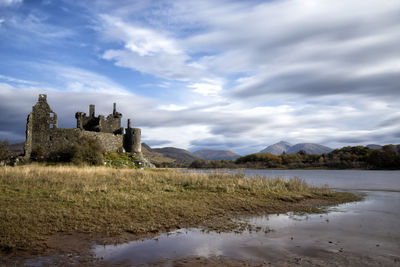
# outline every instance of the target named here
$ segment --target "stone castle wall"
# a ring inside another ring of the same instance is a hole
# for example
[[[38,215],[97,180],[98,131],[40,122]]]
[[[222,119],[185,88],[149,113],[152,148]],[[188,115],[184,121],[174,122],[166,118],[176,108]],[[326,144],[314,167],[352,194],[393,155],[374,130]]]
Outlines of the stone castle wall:
[[[140,132],[140,128],[130,128],[130,119],[128,124],[128,128],[125,134],[123,134],[123,129],[120,125],[122,114],[116,112],[115,105],[114,106],[113,114],[110,114],[105,121],[102,115],[94,117],[94,105],[90,105],[90,113],[88,117],[82,112],[76,113],[77,124],[77,128],[58,128],[57,115],[51,109],[47,102],[46,95],[41,94],[36,104],[32,108],[32,112],[28,116],[26,130],[25,156],[30,158],[31,152],[40,149],[47,154],[67,148],[78,142],[81,137],[86,137],[95,138],[107,152],[120,152],[124,150],[131,152],[141,153]]]
[[[82,131],[81,134],[86,137],[95,138],[102,146],[105,150],[105,151],[110,152],[122,151],[123,149],[123,135],[115,135],[111,133],[95,132],[86,131]]]
[[[122,114],[116,111],[116,104],[114,103],[113,109],[113,113],[108,115],[106,119],[103,115],[95,116],[95,105],[89,105],[89,113],[88,117],[85,112],[77,112],[75,116],[77,120],[77,128],[88,131],[100,132],[109,133],[119,134],[123,134],[123,128],[120,126],[121,122]]]
[[[56,152],[69,147],[76,143],[80,137],[80,129],[61,129],[57,128],[55,129],[50,129],[43,135],[47,140],[43,143],[36,143],[36,147],[33,147],[33,149],[38,149],[39,147],[48,154],[54,152]]]

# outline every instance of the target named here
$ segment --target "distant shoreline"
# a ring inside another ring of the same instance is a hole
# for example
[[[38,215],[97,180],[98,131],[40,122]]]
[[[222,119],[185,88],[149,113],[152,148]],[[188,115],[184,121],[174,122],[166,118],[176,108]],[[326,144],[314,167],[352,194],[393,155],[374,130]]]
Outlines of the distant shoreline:
[[[241,168],[243,167],[237,168],[188,168],[182,168],[176,167],[178,168],[164,168],[167,169],[175,169],[202,170],[200,169],[209,170],[214,170],[212,169],[219,170],[359,170],[364,171],[362,170],[369,171],[400,171],[399,169],[375,169],[355,168],[348,168],[344,169],[330,168],[322,168],[324,167],[318,168]]]

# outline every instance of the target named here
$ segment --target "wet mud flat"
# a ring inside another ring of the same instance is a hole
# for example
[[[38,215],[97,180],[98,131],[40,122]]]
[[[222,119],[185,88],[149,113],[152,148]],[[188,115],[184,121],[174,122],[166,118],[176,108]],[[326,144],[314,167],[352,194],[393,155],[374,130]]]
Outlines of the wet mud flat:
[[[25,260],[24,264],[28,266],[76,265],[101,266],[264,266],[400,266],[400,217],[398,213],[400,205],[400,192],[374,191],[351,191],[355,193],[365,193],[367,197],[363,201],[344,204],[334,207],[328,208],[327,212],[322,214],[297,214],[291,213],[240,218],[240,220],[253,226],[249,229],[241,232],[227,232],[219,233],[197,228],[181,229],[149,238],[112,245],[95,245],[85,254],[60,255],[55,257],[41,257]]]
[[[307,214],[297,215],[293,213],[245,218],[249,223],[253,225],[255,230],[241,233],[225,233],[205,232],[198,229],[185,229],[162,235],[154,239],[134,242],[115,246],[98,246],[94,248],[94,254],[111,264],[156,265],[164,266],[173,265],[190,266],[195,264],[212,266],[221,264],[234,266],[239,265],[273,265],[334,266],[352,265],[359,266],[393,266],[400,265],[400,217],[398,213],[400,205],[400,192],[363,191],[357,193],[367,193],[366,199],[360,202],[342,204],[337,207],[329,208],[328,212],[323,214]]]

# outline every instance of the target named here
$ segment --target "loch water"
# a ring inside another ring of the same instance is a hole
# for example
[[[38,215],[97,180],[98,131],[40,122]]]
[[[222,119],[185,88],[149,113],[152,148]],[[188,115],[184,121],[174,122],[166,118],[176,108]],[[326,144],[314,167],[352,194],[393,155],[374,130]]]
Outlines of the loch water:
[[[314,186],[327,186],[334,189],[353,190],[372,190],[395,191],[400,191],[400,171],[360,170],[312,170],[290,169],[256,169],[258,170],[246,169],[189,169],[188,172],[207,173],[239,173],[244,174],[245,177],[262,177],[271,178],[280,177],[287,180],[292,178],[297,177],[307,182],[307,184]]]

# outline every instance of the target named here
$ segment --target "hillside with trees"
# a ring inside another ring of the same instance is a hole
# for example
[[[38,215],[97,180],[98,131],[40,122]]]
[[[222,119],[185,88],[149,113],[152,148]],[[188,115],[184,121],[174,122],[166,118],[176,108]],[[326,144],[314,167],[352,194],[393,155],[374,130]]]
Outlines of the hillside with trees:
[[[305,168],[318,168],[341,169],[400,169],[400,145],[386,145],[379,149],[373,149],[362,146],[349,146],[334,150],[332,152],[321,154],[308,154],[302,150],[295,154],[289,154],[283,153],[279,156],[271,153],[256,153],[244,156],[232,161],[221,160],[217,161],[197,160],[190,165],[191,168],[253,168],[257,169],[276,168],[286,168],[290,169]]]

